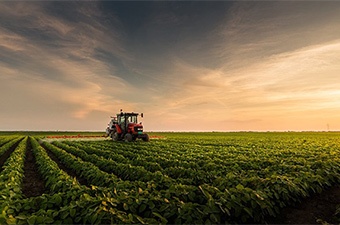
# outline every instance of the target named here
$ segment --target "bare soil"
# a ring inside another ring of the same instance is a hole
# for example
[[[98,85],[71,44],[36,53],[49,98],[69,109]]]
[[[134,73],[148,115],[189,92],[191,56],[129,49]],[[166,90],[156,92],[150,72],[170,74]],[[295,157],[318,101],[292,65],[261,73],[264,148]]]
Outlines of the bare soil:
[[[23,195],[28,198],[30,197],[34,197],[42,195],[46,191],[44,181],[41,175],[38,171],[38,168],[35,162],[35,158],[32,151],[31,143],[28,138],[24,167],[24,176],[22,188]]]
[[[156,135],[152,135],[151,134],[150,139],[164,139],[167,137],[163,136]]]
[[[268,224],[321,224],[326,222],[329,224],[340,224],[340,223],[334,215],[336,208],[340,203],[340,185],[335,185],[325,190],[321,193],[313,195],[305,199],[293,206],[289,207],[283,209],[280,215],[276,218],[268,219]]]

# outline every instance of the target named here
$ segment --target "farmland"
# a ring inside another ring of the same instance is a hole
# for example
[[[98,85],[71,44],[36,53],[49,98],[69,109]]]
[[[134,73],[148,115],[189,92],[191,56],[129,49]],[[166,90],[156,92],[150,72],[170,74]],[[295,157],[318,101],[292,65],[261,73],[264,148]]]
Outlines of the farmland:
[[[57,134],[33,133],[3,133],[0,137],[0,224],[34,224],[38,223],[69,224],[155,223],[170,224],[264,223],[280,216],[282,210],[339,184],[340,180],[340,133],[333,132],[269,133],[217,133],[158,133],[150,134],[155,138],[148,142],[139,141],[130,143],[116,142],[109,140],[87,141],[75,138],[50,140],[46,137]],[[339,220],[340,207],[338,213],[332,220]],[[75,134],[63,134],[75,137]]]

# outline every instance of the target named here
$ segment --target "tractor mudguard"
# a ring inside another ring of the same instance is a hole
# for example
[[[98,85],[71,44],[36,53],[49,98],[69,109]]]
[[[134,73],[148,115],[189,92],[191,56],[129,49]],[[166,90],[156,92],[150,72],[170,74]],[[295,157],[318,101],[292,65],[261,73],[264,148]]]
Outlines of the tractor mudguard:
[[[118,134],[121,134],[122,132],[122,130],[118,124],[115,124],[116,130]]]

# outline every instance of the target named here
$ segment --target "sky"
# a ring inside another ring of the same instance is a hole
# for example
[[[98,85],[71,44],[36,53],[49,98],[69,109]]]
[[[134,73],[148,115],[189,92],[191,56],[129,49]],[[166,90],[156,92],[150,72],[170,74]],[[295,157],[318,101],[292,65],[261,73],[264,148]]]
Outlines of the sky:
[[[104,131],[111,117],[121,110],[144,113],[142,120],[145,131],[267,131],[340,130],[340,1],[128,1],[0,1],[0,130],[71,130]]]

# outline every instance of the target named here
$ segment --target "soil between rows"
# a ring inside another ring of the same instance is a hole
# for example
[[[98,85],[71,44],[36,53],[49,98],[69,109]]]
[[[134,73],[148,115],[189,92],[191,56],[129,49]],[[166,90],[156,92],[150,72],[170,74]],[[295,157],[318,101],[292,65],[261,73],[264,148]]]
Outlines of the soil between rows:
[[[27,141],[26,153],[24,167],[24,176],[22,188],[22,192],[24,196],[28,198],[30,197],[34,197],[42,195],[45,191],[45,185],[44,181],[42,177],[38,171],[38,169],[34,155],[33,155],[31,143],[29,139]]]
[[[283,209],[277,218],[268,219],[268,224],[321,224],[325,222],[329,224],[340,224],[335,217],[334,214],[336,212],[336,208],[340,203],[340,185],[336,185],[326,189],[321,193],[315,194],[311,196],[292,206],[287,207]]]

